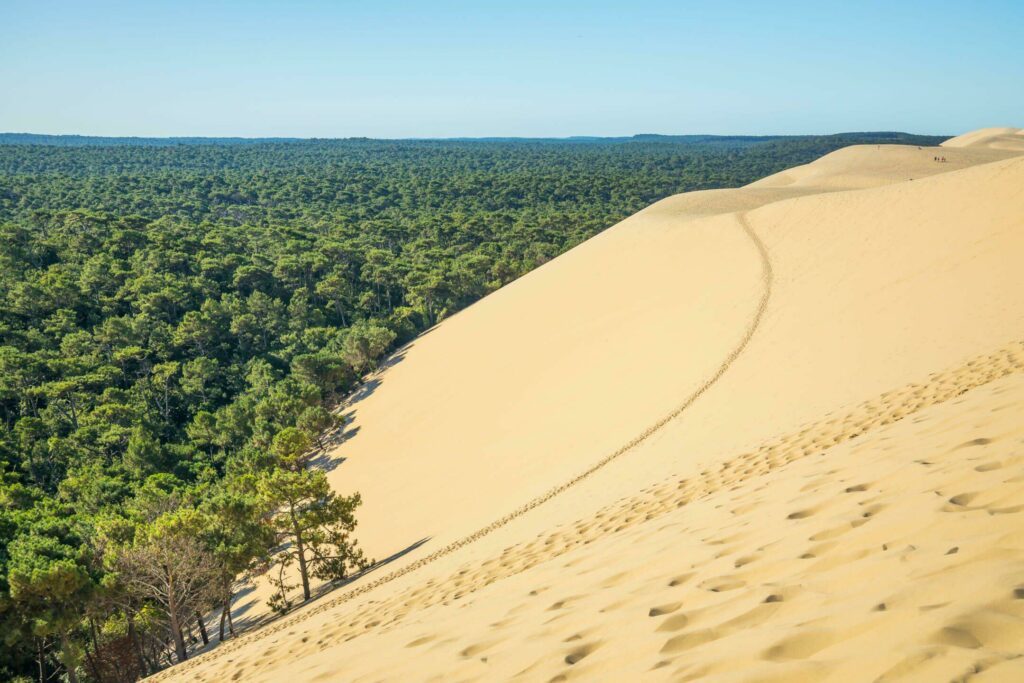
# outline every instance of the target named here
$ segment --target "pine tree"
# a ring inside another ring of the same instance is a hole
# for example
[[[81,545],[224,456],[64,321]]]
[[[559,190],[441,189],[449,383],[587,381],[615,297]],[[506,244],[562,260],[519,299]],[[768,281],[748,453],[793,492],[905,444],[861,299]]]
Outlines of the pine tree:
[[[323,471],[296,470],[276,468],[264,474],[259,483],[259,489],[263,497],[275,511],[272,523],[280,549],[275,559],[279,565],[297,564],[304,600],[311,598],[310,577],[333,581],[347,578],[353,570],[362,570],[370,564],[350,534],[356,528],[355,509],[362,503],[358,493],[346,497],[337,495],[330,487]],[[283,581],[278,581],[278,599],[285,610],[289,605]]]

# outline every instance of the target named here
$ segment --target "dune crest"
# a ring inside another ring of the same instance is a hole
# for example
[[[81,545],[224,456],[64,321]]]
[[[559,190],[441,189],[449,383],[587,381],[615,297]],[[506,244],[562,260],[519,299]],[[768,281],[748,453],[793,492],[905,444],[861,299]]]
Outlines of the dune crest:
[[[993,127],[974,131],[953,138],[942,143],[942,147],[953,148],[979,148],[1000,149],[1020,152],[1024,151],[1024,129],[1009,127]]]
[[[686,193],[657,203],[455,316],[408,346],[349,408],[351,436],[336,450],[335,487],[364,494],[359,539],[378,557],[430,540],[351,587],[159,676],[187,679],[302,680],[372,680],[596,677],[815,680],[863,676],[866,661],[879,680],[959,674],[969,668],[1011,678],[1024,640],[1024,463],[1012,445],[1020,442],[1024,387],[1024,144],[1019,129],[986,129],[948,140],[943,147],[853,146],[739,189]]]

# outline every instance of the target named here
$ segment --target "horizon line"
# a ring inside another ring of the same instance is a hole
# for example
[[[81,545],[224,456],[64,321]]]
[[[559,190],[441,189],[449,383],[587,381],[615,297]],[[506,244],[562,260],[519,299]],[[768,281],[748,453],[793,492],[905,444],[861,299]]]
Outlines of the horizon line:
[[[336,137],[324,136],[261,135],[255,136],[225,135],[106,135],[75,133],[45,133],[10,131],[0,131],[0,137],[73,138],[100,140],[151,140],[168,141],[191,140],[230,141],[353,141],[358,140],[381,141],[461,141],[530,140],[568,141],[577,140],[625,140],[648,137],[661,138],[775,138],[822,137],[858,134],[882,134],[913,135],[931,137],[954,137],[952,133],[920,133],[897,130],[846,130],[831,132],[782,133],[672,133],[642,132],[618,135],[581,134],[575,135],[527,135],[431,136],[377,137],[361,135],[340,136]]]

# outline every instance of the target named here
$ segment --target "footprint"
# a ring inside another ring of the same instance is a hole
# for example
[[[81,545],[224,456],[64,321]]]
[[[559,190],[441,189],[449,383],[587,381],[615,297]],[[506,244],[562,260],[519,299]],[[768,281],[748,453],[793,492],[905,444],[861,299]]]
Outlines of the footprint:
[[[662,653],[670,653],[683,651],[715,640],[720,637],[718,632],[714,629],[705,629],[683,634],[668,639],[664,644],[660,651]]]
[[[547,608],[547,611],[553,611],[562,609],[569,603],[576,600],[582,596],[574,595],[561,600],[557,601]]]
[[[481,642],[468,646],[460,652],[460,655],[464,657],[472,657],[489,649],[496,643],[493,642]]]
[[[568,654],[565,656],[564,661],[570,665],[574,665],[594,652],[599,647],[600,643],[599,641],[580,646],[574,649]]]
[[[707,580],[698,585],[700,588],[714,592],[724,592],[737,589],[746,586],[746,582],[742,580],[736,579],[729,577],[719,577]]]
[[[868,518],[872,517],[884,509],[885,509],[886,505],[876,504],[866,508],[862,514],[862,518]]]
[[[964,493],[953,496],[949,499],[949,503],[958,506],[966,506],[978,495],[975,491],[971,493]]]
[[[664,620],[656,630],[660,632],[669,632],[682,630],[684,628],[689,624],[690,618],[685,614],[677,614]]]
[[[659,606],[650,608],[649,613],[649,617],[654,617],[661,616],[675,612],[681,607],[681,602],[674,602]]]
[[[982,647],[982,644],[972,632],[969,628],[962,626],[951,626],[943,628],[935,637],[934,640],[939,643],[952,646],[970,649],[976,649]]]
[[[826,631],[805,631],[784,638],[764,652],[763,658],[773,661],[780,661],[800,659],[805,659],[833,644],[836,639],[833,633]]]
[[[737,559],[734,563],[734,568],[739,568],[744,566],[753,562],[757,559],[755,556],[745,556]]]
[[[992,439],[988,438],[980,437],[963,443],[956,447],[957,449],[962,448],[969,447],[986,445],[992,443]]]
[[[668,584],[669,587],[675,587],[680,585],[686,582],[693,577],[694,573],[685,574],[679,575],[671,579]]]
[[[990,515],[1005,514],[1014,514],[1020,512],[1024,509],[1024,505],[1019,505],[1015,506],[1001,508],[989,508],[988,511]]]

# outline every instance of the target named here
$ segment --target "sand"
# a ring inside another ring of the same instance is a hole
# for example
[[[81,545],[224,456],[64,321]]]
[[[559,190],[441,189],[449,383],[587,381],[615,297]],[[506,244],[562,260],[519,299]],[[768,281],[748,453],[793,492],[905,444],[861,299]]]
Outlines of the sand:
[[[987,129],[955,138],[942,147],[854,146],[735,190],[686,193],[657,203],[439,325],[398,354],[346,410],[353,422],[325,463],[335,488],[364,494],[358,538],[376,558],[409,552],[329,595],[159,676],[187,680],[552,680],[561,677],[600,680],[935,680],[980,671],[981,680],[1014,680],[1022,674],[1024,635],[1024,268],[1024,136],[1017,129]],[[261,615],[264,587],[239,600],[243,620]]]

